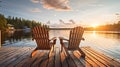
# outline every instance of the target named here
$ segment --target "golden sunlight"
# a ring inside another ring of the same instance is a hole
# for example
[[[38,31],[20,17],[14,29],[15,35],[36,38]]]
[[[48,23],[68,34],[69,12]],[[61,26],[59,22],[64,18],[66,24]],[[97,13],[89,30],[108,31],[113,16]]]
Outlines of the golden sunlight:
[[[95,32],[94,30],[92,36],[94,37],[98,36],[96,34],[96,30]]]
[[[99,24],[92,24],[91,27],[95,28],[99,26]]]

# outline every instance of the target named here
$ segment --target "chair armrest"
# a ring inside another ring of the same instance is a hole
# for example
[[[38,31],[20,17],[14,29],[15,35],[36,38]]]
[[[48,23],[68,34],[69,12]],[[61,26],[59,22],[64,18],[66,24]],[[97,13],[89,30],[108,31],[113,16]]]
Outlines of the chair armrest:
[[[52,38],[48,41],[53,41],[53,44],[55,44],[57,39],[58,38],[54,37]]]
[[[86,39],[82,38],[83,41]]]
[[[32,38],[32,41],[34,41],[34,38]]]
[[[69,40],[62,37],[59,37],[60,40],[60,44],[63,45],[63,40],[68,41],[69,41]]]
[[[69,40],[63,37],[59,37],[59,39],[69,41]]]
[[[61,46],[61,52],[63,49],[64,47],[64,49],[66,53],[65,52],[66,56],[69,56],[68,50],[63,41],[63,40],[68,41],[69,41],[69,40],[62,37],[59,37]]]

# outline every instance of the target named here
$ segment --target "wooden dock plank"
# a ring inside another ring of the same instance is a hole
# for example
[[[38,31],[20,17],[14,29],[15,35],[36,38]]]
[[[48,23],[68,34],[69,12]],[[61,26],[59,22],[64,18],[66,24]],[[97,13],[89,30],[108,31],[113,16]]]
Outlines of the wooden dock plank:
[[[110,65],[110,64],[114,64],[112,65],[114,66],[117,67],[115,66],[120,66],[120,63],[119,63],[115,60],[107,56],[106,56],[100,52],[97,52],[91,48],[89,48],[90,52],[92,52],[96,55],[100,57],[99,58],[103,59],[105,61]]]
[[[47,67],[49,61],[48,54],[50,52],[47,51],[44,58],[41,59],[43,60],[39,63],[39,67]]]
[[[14,55],[7,58],[5,60],[2,64],[3,67],[5,67],[9,65],[10,63],[16,61],[14,60],[18,60],[16,59],[20,57],[19,56],[14,54]],[[8,60],[9,60],[9,61],[8,62]]]
[[[61,52],[60,54],[61,62],[62,67],[68,67],[67,59],[64,53],[65,52]]]
[[[39,67],[40,64],[38,63],[41,63],[44,58],[49,58],[46,56],[46,52],[41,52],[37,58],[37,60],[30,66],[35,67]]]
[[[86,60],[86,56],[84,61],[79,60],[81,59],[81,55],[79,55],[78,51],[74,51],[73,54],[77,59],[76,59],[80,65],[76,65],[79,67],[79,66],[86,67],[92,67],[92,65],[88,62]],[[75,57],[74,60],[75,62]],[[71,55],[72,55],[72,54],[71,53]]]
[[[103,64],[107,66],[107,67],[111,67],[112,66],[113,67],[115,65],[111,65],[109,62],[111,61],[107,62],[108,60],[107,61],[103,58],[102,58],[97,54],[93,53],[95,52],[90,52],[92,51],[85,48],[88,52],[90,54],[93,56]]]
[[[79,58],[75,57],[78,56],[74,53],[69,55],[71,56],[71,57],[75,63],[77,67],[86,67],[80,62]]]
[[[91,61],[95,61],[93,62],[97,63],[98,66],[106,67],[106,65],[105,64],[100,62],[100,58],[98,61],[98,58],[91,53],[89,53],[85,48],[84,51],[85,51],[87,56],[93,60]]]
[[[39,61],[41,57],[45,56],[45,53],[47,52],[41,51],[38,50],[37,54],[31,58],[30,56],[29,58],[23,65],[23,67],[29,67],[33,65],[34,65],[35,62],[38,63],[40,63],[35,61],[38,61]]]
[[[87,65],[85,65],[86,67],[91,67],[92,66],[92,67],[99,67],[96,62],[92,61],[92,59],[90,58],[86,54],[85,61]],[[76,56],[77,58],[80,59],[81,56],[80,53],[77,50],[75,55],[78,55]],[[83,63],[81,62],[83,64]],[[87,66],[88,65],[88,66]]]
[[[34,48],[35,47],[7,47],[0,49],[0,67],[120,67],[120,62],[118,62],[118,61],[107,56],[106,55],[94,50],[94,49],[87,47],[82,48],[82,50],[85,52],[86,56],[84,60],[83,58],[82,60],[81,55],[78,51],[70,52],[69,51],[70,57],[71,58],[67,58],[66,53],[65,55],[65,51],[61,52],[59,47],[56,47],[54,52],[52,52],[50,57],[48,59],[48,52],[50,51],[43,51],[45,50],[41,51],[41,50],[37,52],[37,53],[34,57],[30,58],[30,55]]]
[[[55,52],[55,67],[61,67],[60,56],[60,51],[59,47],[56,47]]]
[[[68,67],[77,67],[75,63],[71,57],[66,57],[67,59]],[[72,54],[70,51],[69,54]]]
[[[11,67],[15,66],[17,63],[21,62],[24,58],[29,57],[30,53],[29,50],[30,52],[32,48],[28,48],[28,49],[25,50],[27,51],[22,52],[11,62],[9,62],[8,66]]]
[[[9,53],[10,54],[18,50],[17,48],[3,48],[5,49],[1,51],[0,54],[1,54],[0,57],[1,59],[0,60],[2,60],[6,58],[7,57],[9,57]]]
[[[19,53],[20,55],[21,53],[26,51],[26,49],[22,48],[18,49],[18,50],[11,53],[10,54],[10,55],[0,62],[0,66],[2,63],[2,66],[6,65],[13,61],[18,57],[19,57]],[[8,62],[8,60],[9,60],[9,61]]]
[[[100,56],[97,56],[91,52],[89,52],[91,51],[85,48],[88,54],[95,58],[97,60],[105,66],[110,67],[110,65],[106,62],[100,58],[98,57]]]
[[[55,51],[54,50],[56,50],[53,46],[49,52],[49,58],[48,59],[50,59],[48,61],[47,67],[54,67],[55,66]],[[54,49],[54,50],[53,50]]]
[[[52,52],[49,58],[48,62],[47,67],[54,67],[55,61],[55,57],[54,59],[55,53]]]

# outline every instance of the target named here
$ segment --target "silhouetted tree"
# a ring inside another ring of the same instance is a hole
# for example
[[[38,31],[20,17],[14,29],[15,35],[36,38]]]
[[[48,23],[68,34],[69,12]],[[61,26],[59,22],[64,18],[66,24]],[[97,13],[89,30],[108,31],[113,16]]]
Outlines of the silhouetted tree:
[[[7,27],[7,21],[4,16],[5,15],[0,14],[0,30],[5,31]]]

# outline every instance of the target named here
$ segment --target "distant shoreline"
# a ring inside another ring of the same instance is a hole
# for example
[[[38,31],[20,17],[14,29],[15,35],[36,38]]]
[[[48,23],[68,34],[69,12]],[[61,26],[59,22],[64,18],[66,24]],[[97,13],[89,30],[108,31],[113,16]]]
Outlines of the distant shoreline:
[[[73,28],[71,28],[50,28],[50,30],[69,30]]]
[[[89,33],[93,32],[97,33],[110,34],[120,34],[120,31],[96,31],[98,30],[94,31],[90,30],[86,30],[84,31],[88,33],[91,32]],[[71,28],[50,28],[50,30],[69,30],[73,28]]]
[[[120,34],[120,31],[90,31],[86,30],[88,31],[84,31],[88,33],[94,32],[94,33],[107,34]]]

